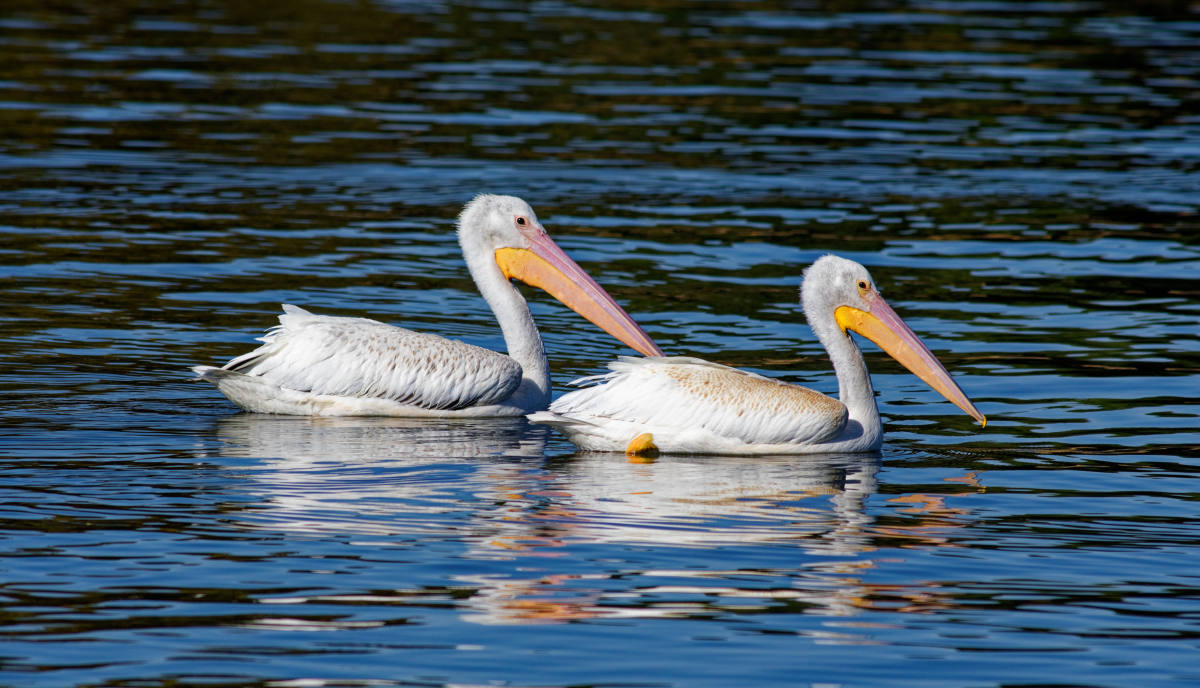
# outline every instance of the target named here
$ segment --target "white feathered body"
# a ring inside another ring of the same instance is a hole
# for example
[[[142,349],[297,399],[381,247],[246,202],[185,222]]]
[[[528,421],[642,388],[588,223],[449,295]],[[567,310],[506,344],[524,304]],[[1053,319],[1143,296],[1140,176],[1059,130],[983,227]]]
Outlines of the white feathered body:
[[[612,372],[591,379],[595,386],[566,394],[551,404],[548,411],[530,415],[529,420],[557,427],[582,449],[603,451],[741,454],[845,453],[875,451],[881,446],[883,429],[870,376],[862,353],[849,333],[853,331],[869,339],[978,422],[987,422],[939,361],[882,298],[863,265],[832,255],[820,257],[805,273],[800,297],[810,326],[828,354],[838,381],[838,398],[743,371],[691,358],[624,358],[609,366]]]
[[[610,364],[608,374],[577,380],[575,384],[593,384],[558,398],[546,412],[531,414],[530,421],[555,426],[582,450],[623,451],[636,436],[650,432],[654,446],[665,453],[780,454],[867,451],[878,447],[881,439],[878,417],[853,418],[844,404],[817,391],[691,357],[622,358]]]
[[[251,412],[297,415],[484,417],[521,415],[547,408],[551,395],[551,379],[544,345],[526,301],[511,280],[519,280],[542,289],[634,350],[653,356],[662,352],[603,288],[553,242],[527,203],[517,197],[480,194],[465,206],[458,220],[458,237],[468,269],[480,293],[491,308],[503,334],[507,352],[503,354],[429,334],[419,333],[367,319],[316,315],[286,304],[278,326],[268,332],[261,347],[220,367],[193,367],[200,379],[209,381],[240,407]]]
[[[223,367],[197,366],[193,369],[199,377],[213,383],[238,406],[252,412],[299,415],[468,417],[515,416],[543,406],[542,391],[535,385],[525,385],[521,365],[509,356],[459,341],[413,331],[364,318],[315,315],[299,307],[284,304],[279,324],[260,339],[264,345],[232,360]]]

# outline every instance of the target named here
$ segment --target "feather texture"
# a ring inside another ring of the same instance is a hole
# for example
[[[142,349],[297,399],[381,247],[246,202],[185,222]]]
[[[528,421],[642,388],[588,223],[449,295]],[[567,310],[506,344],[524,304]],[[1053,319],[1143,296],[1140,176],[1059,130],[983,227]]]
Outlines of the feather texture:
[[[361,399],[380,399],[429,410],[454,410],[500,403],[512,395],[523,377],[520,365],[508,356],[461,342],[393,326],[369,319],[315,315],[299,307],[285,303],[279,324],[260,339],[264,345],[227,363],[222,369],[256,378],[274,387],[321,396]]]
[[[656,444],[671,446],[676,451],[701,451],[716,441],[729,452],[739,445],[816,445],[840,434],[847,420],[847,409],[838,401],[812,390],[715,363],[689,357],[621,358],[609,364],[610,373],[577,380],[574,384],[592,385],[566,395],[552,403],[548,413],[534,414],[531,420],[557,426],[582,446],[613,448],[599,438],[615,420],[621,428],[616,437],[626,437],[626,426],[653,429]],[[687,448],[693,440],[700,445],[694,449]]]
[[[519,280],[541,288],[613,336],[642,353],[658,354],[662,351],[599,285],[552,241],[527,203],[517,197],[479,194],[460,213],[458,238],[469,273],[495,316],[503,334],[507,355],[429,334],[415,332],[363,318],[319,316],[286,304],[279,325],[269,330],[256,350],[237,357],[222,367],[194,366],[198,378],[211,382],[235,404],[251,412],[302,415],[351,415],[487,417],[520,415],[546,408],[551,398],[549,366],[542,340],[526,301],[510,280]]]

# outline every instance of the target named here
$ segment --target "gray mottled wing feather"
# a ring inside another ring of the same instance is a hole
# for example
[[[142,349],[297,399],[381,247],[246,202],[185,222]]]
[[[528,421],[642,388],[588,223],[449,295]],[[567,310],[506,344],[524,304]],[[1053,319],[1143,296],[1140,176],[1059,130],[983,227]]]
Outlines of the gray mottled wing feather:
[[[821,442],[838,434],[846,422],[846,407],[836,400],[812,390],[733,368],[689,357],[649,358],[624,357],[609,365],[612,372],[579,381],[595,384],[562,396],[551,405],[550,411],[575,419],[610,418],[643,424],[649,427],[703,428],[723,437],[756,444],[805,444]]]
[[[278,325],[261,338],[262,347],[230,361],[224,368],[255,376],[285,388],[317,394],[359,398],[383,398],[428,409],[451,410],[501,403],[515,392],[523,374],[518,363],[502,354],[461,342],[396,327],[368,319],[314,315],[298,307],[285,305]]]

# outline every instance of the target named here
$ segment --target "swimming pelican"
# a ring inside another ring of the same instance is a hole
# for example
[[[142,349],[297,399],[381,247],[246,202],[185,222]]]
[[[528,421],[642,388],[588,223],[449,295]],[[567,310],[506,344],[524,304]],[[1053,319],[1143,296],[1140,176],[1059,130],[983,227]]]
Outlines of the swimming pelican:
[[[610,373],[575,381],[595,384],[559,397],[547,411],[529,415],[530,421],[555,426],[582,449],[603,451],[744,454],[851,452],[873,451],[882,444],[882,426],[865,360],[848,330],[865,336],[982,425],[986,420],[925,345],[880,296],[866,268],[852,261],[828,254],[818,259],[805,273],[800,296],[808,322],[829,355],[839,383],[838,400],[809,389],[691,357],[623,358],[609,365]]]
[[[633,349],[645,355],[662,356],[662,352],[622,308],[550,239],[527,202],[512,196],[480,195],[465,206],[458,220],[458,236],[470,274],[499,321],[509,355],[433,335],[416,332],[363,318],[320,316],[287,304],[279,324],[260,339],[264,345],[219,367],[195,366],[198,378],[214,383],[229,399],[246,411],[293,415],[459,417],[515,416],[546,408],[550,398],[550,374],[543,344],[525,300],[509,279],[517,279],[544,290]]]

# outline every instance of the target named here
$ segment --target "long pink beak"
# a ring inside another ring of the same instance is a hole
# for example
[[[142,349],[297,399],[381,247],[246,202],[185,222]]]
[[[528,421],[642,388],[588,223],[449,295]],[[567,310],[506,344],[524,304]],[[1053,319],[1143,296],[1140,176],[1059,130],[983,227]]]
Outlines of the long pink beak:
[[[515,279],[545,290],[558,300],[631,348],[646,356],[662,356],[663,352],[632,318],[617,304],[613,298],[576,263],[542,230],[525,234],[532,244],[530,249],[502,248],[495,250],[495,260],[506,278]]]
[[[921,340],[876,292],[867,298],[870,312],[847,306],[841,306],[835,310],[835,319],[843,329],[850,329],[868,338],[919,378],[985,427],[987,418],[981,414],[940,362]]]

